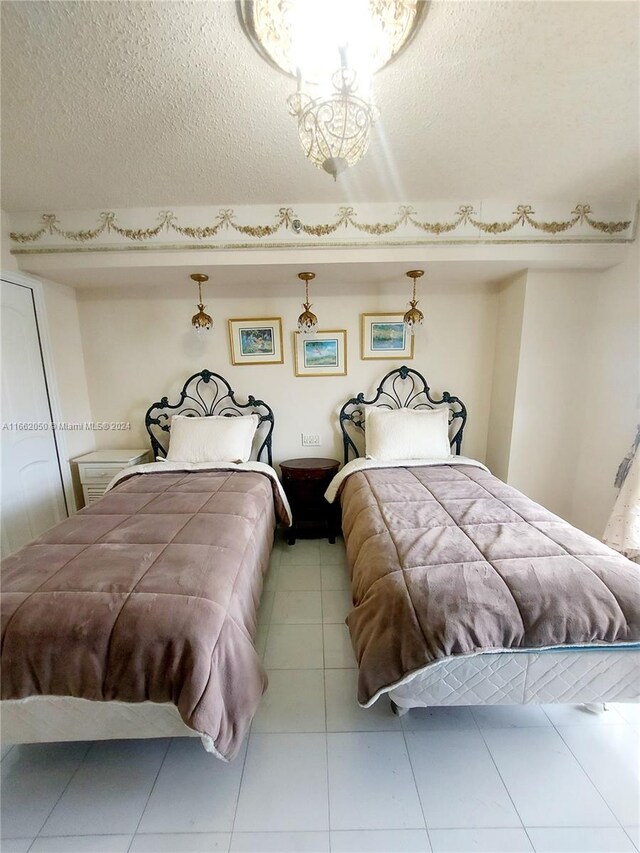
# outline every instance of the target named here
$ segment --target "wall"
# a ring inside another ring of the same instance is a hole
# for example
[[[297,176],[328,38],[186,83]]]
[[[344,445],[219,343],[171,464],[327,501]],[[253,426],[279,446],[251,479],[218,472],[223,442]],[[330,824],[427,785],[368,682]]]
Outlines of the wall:
[[[131,433],[96,433],[99,447],[146,446],[148,442],[142,419],[149,404],[165,395],[176,395],[187,376],[205,367],[225,375],[238,395],[262,396],[275,410],[274,457],[276,462],[292,457],[321,455],[343,459],[337,416],[340,406],[350,396],[360,391],[371,393],[381,377],[401,361],[360,361],[360,312],[404,310],[404,297],[382,292],[354,292],[349,283],[336,281],[331,296],[322,291],[311,295],[321,328],[346,328],[348,332],[348,376],[302,378],[294,377],[292,337],[301,303],[299,291],[277,294],[261,292],[259,285],[248,284],[242,295],[221,295],[221,287],[215,286],[216,295],[205,300],[217,323],[213,334],[201,340],[189,328],[195,300],[190,289],[187,296],[141,288],[129,291],[86,290],[81,293],[79,308],[93,420],[131,420]],[[462,397],[470,413],[463,449],[464,453],[484,460],[487,437],[495,323],[495,294],[490,286],[450,285],[439,290],[434,284],[420,302],[426,315],[426,326],[416,343],[416,357],[408,364],[424,374],[435,391],[447,390]],[[226,318],[258,317],[262,315],[283,317],[285,364],[268,366],[230,366]],[[302,448],[301,432],[320,433],[321,448]]]
[[[4,210],[0,210],[0,235],[1,239],[0,254],[0,268],[5,272],[18,270],[18,264],[15,258],[11,253],[11,241],[9,235],[11,228],[10,217]]]
[[[631,446],[640,420],[640,244],[636,240],[625,262],[605,272],[599,277],[595,299],[595,324],[588,340],[587,384],[580,430],[576,471],[573,486],[573,516],[579,524],[594,535],[601,536],[615,500],[614,477],[619,463]]]
[[[525,294],[527,279],[525,272],[503,283],[497,295],[497,313],[493,375],[487,443],[486,462],[492,472],[503,480],[508,480],[515,400],[518,374]]]
[[[496,286],[429,282],[421,300],[427,324],[418,337],[416,358],[408,364],[425,374],[434,390],[457,393],[469,407],[469,421],[462,452],[487,462],[496,474],[585,530],[600,537],[614,499],[613,474],[632,440],[639,415],[638,244],[632,245],[625,262],[606,271],[527,271]],[[292,334],[300,308],[300,293],[289,286],[262,288],[257,276],[240,289],[214,283],[206,300],[217,324],[213,335],[200,339],[189,328],[196,301],[189,285],[153,286],[86,288],[76,293],[64,286],[46,283],[47,303],[66,420],[131,421],[131,432],[69,433],[69,458],[94,448],[148,446],[142,419],[149,404],[166,394],[175,395],[188,375],[206,367],[226,375],[239,396],[260,395],[275,409],[274,459],[319,455],[343,459],[337,414],[344,399],[359,391],[371,393],[382,376],[401,362],[360,360],[360,312],[402,310],[406,293],[392,294],[386,284],[353,285],[341,278],[311,294],[322,328],[347,328],[349,373],[346,377],[298,378],[293,375]],[[247,367],[230,365],[226,319],[261,315],[283,317],[285,365]],[[302,448],[301,432],[320,433],[320,448]]]
[[[588,371],[591,334],[595,318],[595,298],[598,274],[586,272],[546,272],[530,270],[527,275],[508,472],[509,482],[533,499],[565,518],[572,519],[573,484],[577,462],[583,405],[589,382]]]
[[[487,452],[488,462],[493,471],[527,495],[596,537],[601,536],[615,499],[613,480],[618,464],[631,445],[640,416],[640,333],[638,244],[631,246],[626,262],[603,272],[552,272],[529,270],[525,277],[507,285],[499,294],[496,360]],[[509,437],[509,399],[514,389]]]
[[[42,284],[42,293],[45,305],[46,319],[46,332],[48,336],[52,367],[48,378],[58,404],[57,416],[66,423],[87,423],[92,421],[79,320],[76,291],[64,285],[44,280]],[[79,507],[83,505],[81,486],[78,479],[76,466],[69,464],[71,459],[95,449],[95,433],[89,430],[58,430],[59,448],[62,456],[63,474],[68,484],[71,480],[72,501],[67,490],[68,502]]]

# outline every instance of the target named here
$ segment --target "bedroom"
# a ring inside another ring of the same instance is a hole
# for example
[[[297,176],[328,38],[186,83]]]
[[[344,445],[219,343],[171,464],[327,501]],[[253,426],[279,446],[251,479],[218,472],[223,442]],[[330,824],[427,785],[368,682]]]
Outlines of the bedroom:
[[[638,3],[438,2],[398,5],[415,12],[397,54],[364,85],[338,95],[356,108],[369,138],[344,170],[339,146],[319,160],[289,107],[329,98],[330,86],[283,73],[279,29],[269,25],[279,6],[228,2],[2,2],[2,520],[3,574],[2,851],[215,850],[632,851],[638,847],[638,587],[633,564],[601,545],[615,506],[627,532],[610,523],[608,542],[634,556],[632,487],[638,463],[621,485],[617,469],[632,454],[640,415],[638,200]],[[423,640],[414,644],[409,623],[389,620],[394,646],[369,668],[363,633],[387,620],[388,610],[367,610],[384,584],[419,576],[424,590],[445,563],[453,592],[442,631],[430,609]],[[293,22],[310,41],[295,62],[322,65],[325,36],[335,72],[342,60],[336,47],[369,3],[291,3]],[[169,445],[168,460],[143,471],[124,467],[163,457],[181,390],[192,376],[207,413],[245,415],[225,438],[191,434],[203,425],[226,430],[230,421],[174,420],[187,430],[187,453]],[[409,438],[388,450],[408,420],[379,433],[387,452],[372,450],[378,387],[388,373],[404,417],[422,417],[418,448],[406,466]],[[204,660],[189,657],[213,634],[217,676],[209,707],[198,684]],[[347,458],[373,456],[349,477],[333,505],[322,494]],[[537,594],[506,582],[508,563],[524,558]],[[62,599],[73,599],[94,629],[58,620]],[[534,548],[533,530],[560,522],[566,522],[548,551]],[[251,423],[257,428],[232,455],[215,456]],[[506,616],[522,593],[524,636]],[[571,583],[548,569],[553,560],[571,560]],[[436,454],[426,424],[454,443]],[[338,83],[349,89],[349,50]],[[434,631],[445,645],[425,658]],[[410,329],[412,298],[424,321]],[[455,545],[463,527],[475,550]],[[493,531],[483,542],[468,520]],[[458,678],[459,688],[444,696],[446,678]],[[589,579],[606,565],[601,591]],[[225,632],[209,613],[223,609]],[[101,634],[92,620],[103,601]],[[508,540],[508,555],[490,556]],[[381,672],[391,658],[401,671]],[[393,510],[394,493],[408,502]]]

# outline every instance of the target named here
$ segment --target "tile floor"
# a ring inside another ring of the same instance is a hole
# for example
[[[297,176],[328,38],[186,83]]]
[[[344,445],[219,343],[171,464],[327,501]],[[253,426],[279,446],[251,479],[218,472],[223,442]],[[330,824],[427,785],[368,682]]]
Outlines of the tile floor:
[[[2,853],[92,853],[151,853],[332,851],[342,853],[377,851],[431,851],[445,853],[537,851],[541,853],[618,853],[640,850],[640,817],[638,775],[640,706],[618,705],[599,715],[571,706],[448,708],[414,711],[399,721],[384,700],[365,712],[355,702],[356,669],[344,619],[350,603],[343,545],[317,541],[298,542],[293,548],[277,541],[261,607],[257,644],[271,683],[240,756],[228,766],[207,755],[197,739],[186,739],[17,746],[4,753],[2,764]]]

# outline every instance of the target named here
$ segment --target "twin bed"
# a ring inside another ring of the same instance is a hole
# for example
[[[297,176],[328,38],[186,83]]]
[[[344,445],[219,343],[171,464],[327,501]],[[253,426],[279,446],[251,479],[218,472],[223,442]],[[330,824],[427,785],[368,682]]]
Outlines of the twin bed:
[[[354,606],[347,620],[360,670],[358,700],[366,708],[387,693],[397,714],[416,706],[637,701],[640,696],[640,567],[556,516],[495,477],[480,462],[459,456],[467,414],[463,402],[448,393],[434,398],[423,376],[404,366],[386,375],[370,401],[361,394],[346,402],[340,413],[346,464],[329,490],[328,499],[340,498]],[[366,416],[372,408],[434,412],[446,410],[450,457],[382,461],[360,458]]]
[[[200,735],[207,750],[228,761],[238,751],[267,683],[254,643],[257,609],[277,521],[290,522],[289,510],[271,463],[274,417],[269,405],[252,397],[239,404],[226,380],[206,370],[188,378],[175,405],[165,397],[148,410],[145,421],[157,459],[166,457],[172,415],[255,417],[254,456],[270,463],[159,461],[127,470],[100,501],[71,517],[5,561],[2,568],[2,742]],[[354,607],[347,619],[360,671],[358,700],[365,708],[387,693],[397,714],[419,705],[637,701],[640,638],[638,567],[494,478],[481,463],[459,456],[467,412],[460,400],[447,393],[436,399],[420,374],[404,366],[386,375],[370,401],[361,394],[345,403],[340,413],[346,463],[326,495],[341,502]],[[387,411],[444,414],[447,448],[433,457],[359,459],[366,424],[384,423],[372,409]]]
[[[257,611],[277,521],[290,522],[287,503],[272,466],[259,462],[199,462],[159,461],[127,469],[104,497],[45,533],[40,538],[4,561],[2,568],[2,742],[200,735],[206,749],[222,759],[231,759],[240,747],[268,682],[254,644]],[[252,397],[240,404],[225,379],[208,370],[188,378],[175,405],[165,397],[148,410],[145,421],[157,460],[166,458],[172,416],[224,418],[224,426],[247,416],[254,418],[253,454],[270,461],[274,414],[267,404]]]

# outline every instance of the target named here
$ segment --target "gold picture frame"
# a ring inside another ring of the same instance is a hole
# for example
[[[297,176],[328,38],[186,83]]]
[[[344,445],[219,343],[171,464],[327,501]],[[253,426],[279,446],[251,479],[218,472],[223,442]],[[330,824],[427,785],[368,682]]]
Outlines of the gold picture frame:
[[[361,360],[373,359],[382,360],[403,360],[414,359],[414,337],[404,326],[402,313],[389,312],[361,314]]]
[[[228,327],[231,362],[234,365],[276,364],[284,364],[284,348],[283,343],[282,320],[278,316],[268,318],[245,318],[228,320]]]
[[[347,375],[347,330],[318,330],[313,337],[305,336],[298,332],[293,332],[293,342],[295,366],[295,376],[299,377]]]

